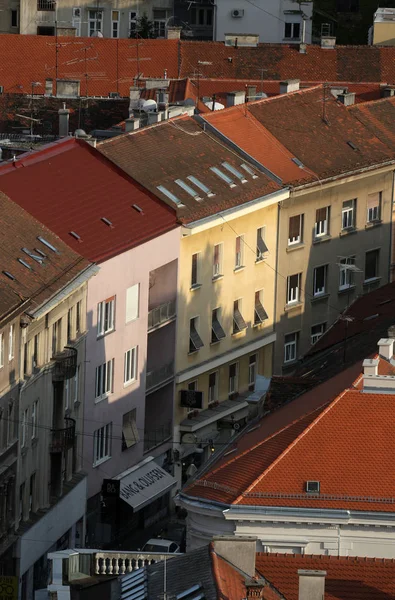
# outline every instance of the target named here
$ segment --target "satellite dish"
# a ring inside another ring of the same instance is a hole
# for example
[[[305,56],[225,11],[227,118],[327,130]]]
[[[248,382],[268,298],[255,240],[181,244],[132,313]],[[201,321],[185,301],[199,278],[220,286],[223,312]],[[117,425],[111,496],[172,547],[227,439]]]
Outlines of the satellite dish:
[[[147,113],[152,111],[156,111],[157,109],[157,104],[155,100],[151,99],[149,99],[144,102],[142,106],[142,110]]]
[[[222,110],[226,107],[224,105],[218,102],[206,101],[208,102],[204,102],[205,106],[209,108],[211,109],[209,110],[213,110],[213,103],[214,105],[214,111],[221,110]]]
[[[195,434],[191,433],[186,433],[182,436],[181,443],[184,444],[195,444],[197,440]]]
[[[258,99],[263,99],[268,98],[268,95],[266,93],[262,92],[257,92],[259,93],[256,93],[255,97],[258,101]]]
[[[103,35],[101,31],[95,31],[92,35],[91,37],[103,38]]]

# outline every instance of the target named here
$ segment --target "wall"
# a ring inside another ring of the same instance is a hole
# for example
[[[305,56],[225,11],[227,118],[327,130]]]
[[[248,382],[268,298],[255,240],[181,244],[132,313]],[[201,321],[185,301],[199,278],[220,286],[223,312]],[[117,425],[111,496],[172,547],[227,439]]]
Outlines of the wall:
[[[369,291],[374,286],[383,285],[388,282],[390,254],[390,232],[393,180],[393,172],[386,168],[373,173],[345,179],[320,187],[316,186],[311,190],[294,192],[291,198],[282,204],[280,216],[279,251],[279,275],[277,283],[277,342],[275,352],[275,373],[281,373],[284,360],[284,335],[299,331],[298,357],[302,356],[311,346],[311,326],[325,322],[328,328],[344,309],[358,296]],[[341,257],[355,256],[355,266],[363,272],[354,274],[355,288],[343,291],[339,290],[339,262]],[[313,243],[313,233],[317,208],[330,206],[330,236],[325,242]],[[356,232],[341,236],[341,215],[343,201],[357,198],[356,221]],[[380,247],[379,279],[371,285],[364,284],[365,252]],[[382,190],[381,223],[372,227],[366,225],[367,213],[367,195]],[[302,273],[302,288],[301,303],[291,308],[286,306],[287,276]],[[321,298],[313,298],[313,271],[315,266],[328,265],[327,287],[329,294]],[[288,246],[289,218],[304,213],[303,244]]]
[[[16,34],[19,33],[19,0],[0,0],[0,33],[12,33]],[[12,10],[18,11],[17,27],[12,25]]]
[[[373,45],[379,45],[377,44],[395,46],[395,22],[379,22],[373,24]]]
[[[292,11],[299,10],[299,3],[292,0],[257,0],[252,4],[246,0],[217,0],[216,33],[216,40],[223,41],[226,33],[253,34],[259,34],[259,43],[290,43],[291,41],[284,38],[284,32],[285,22],[302,22],[301,15],[286,14],[285,11]],[[312,3],[302,3],[303,13],[307,15],[305,41],[311,44],[311,29]],[[234,18],[230,15],[234,9],[245,11],[242,18]]]

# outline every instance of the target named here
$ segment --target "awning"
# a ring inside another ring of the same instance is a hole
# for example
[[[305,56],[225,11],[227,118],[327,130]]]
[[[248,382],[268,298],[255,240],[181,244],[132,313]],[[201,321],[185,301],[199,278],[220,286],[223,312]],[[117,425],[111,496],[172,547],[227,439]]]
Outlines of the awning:
[[[115,477],[116,480],[120,480],[120,498],[126,502],[136,511],[141,509],[166,493],[172,489],[177,483],[176,479],[159,466],[154,460],[154,457],[149,457],[137,465]]]

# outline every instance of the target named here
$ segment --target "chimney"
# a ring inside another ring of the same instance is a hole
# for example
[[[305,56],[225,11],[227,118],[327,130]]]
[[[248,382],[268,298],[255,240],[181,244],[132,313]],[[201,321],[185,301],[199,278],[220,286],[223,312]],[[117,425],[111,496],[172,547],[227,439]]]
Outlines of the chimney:
[[[378,369],[379,359],[365,359],[363,362],[364,375],[371,376],[377,376],[378,374]]]
[[[53,80],[49,78],[45,80],[45,90],[44,95],[47,96],[52,96],[53,94]]]
[[[169,39],[175,39],[180,40],[182,27],[170,26],[172,27],[167,27],[166,34],[166,38]]]
[[[217,536],[213,538],[213,546],[215,552],[233,565],[251,577],[255,576],[256,542],[257,537],[246,537],[240,538],[232,536]]]
[[[59,120],[59,137],[67,137],[69,134],[69,116],[70,112],[69,109],[66,109],[66,105],[67,104],[63,103],[63,108],[58,110]]]
[[[336,45],[336,37],[332,36],[321,36],[320,44],[322,49],[335,49]]]
[[[252,101],[256,100],[257,88],[257,86],[252,85],[248,85],[247,88],[247,97],[248,101]]]
[[[387,332],[388,339],[389,338],[395,338],[395,326],[393,325],[394,326],[390,326]]]
[[[158,123],[163,120],[162,119],[163,113],[158,111],[151,111],[147,113],[148,117],[148,125],[150,125]]]
[[[264,589],[267,582],[263,579],[253,578],[245,581],[246,593],[246,600],[264,599]]]
[[[132,118],[130,117],[126,119],[125,120],[125,132],[127,133],[139,129],[140,124],[140,120],[136,118]]]
[[[390,361],[393,357],[393,353],[394,339],[385,338],[381,338],[378,343],[380,356]]]
[[[130,89],[130,96],[129,113],[130,113],[134,110],[139,108],[139,102],[141,93],[141,89],[135,86],[131,86]]]
[[[302,42],[302,43],[299,44],[299,53],[303,54],[307,54],[307,44]]]
[[[226,98],[226,106],[229,107],[244,104],[246,95],[245,91],[238,91],[234,92],[228,92]]]
[[[337,96],[337,100],[338,100],[346,106],[350,106],[355,104],[355,93],[351,92],[346,92],[342,93]]]
[[[295,91],[298,91],[300,87],[300,80],[298,79],[289,79],[280,82],[280,94],[284,94]]]
[[[385,86],[381,88],[381,96],[384,98],[389,97],[393,97],[395,94],[395,86]]]
[[[167,89],[158,89],[156,92],[156,100],[158,108],[158,110],[164,110],[168,108],[169,102],[169,93]]]
[[[299,580],[299,600],[324,600],[325,592],[325,578],[328,572],[319,570],[307,570],[301,569],[298,570]]]

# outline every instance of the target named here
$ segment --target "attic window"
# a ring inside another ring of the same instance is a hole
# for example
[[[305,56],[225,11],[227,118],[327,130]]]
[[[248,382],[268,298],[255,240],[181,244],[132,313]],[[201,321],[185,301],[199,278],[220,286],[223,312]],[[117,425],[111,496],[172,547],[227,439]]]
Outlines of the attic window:
[[[34,248],[35,252],[37,252],[41,257],[46,258],[46,254],[39,249],[38,248]]]
[[[254,172],[252,168],[244,163],[242,165],[241,163],[241,168],[243,168],[247,173],[251,175],[253,179],[259,178],[258,177],[258,175]]]
[[[11,280],[15,281],[15,278],[10,272],[6,271],[2,271],[3,274]]]
[[[320,482],[318,481],[306,481],[306,491],[307,493],[318,494],[320,491]]]
[[[369,321],[374,319],[378,317],[380,315],[377,313],[372,315],[371,315],[364,318],[363,321]]]
[[[145,214],[143,212],[143,209],[139,206],[137,204],[133,204],[132,207],[135,210],[141,214]]]
[[[156,188],[160,191],[179,207],[181,207],[185,206],[180,199],[176,197],[173,193],[163,186],[161,185]]]
[[[242,183],[247,183],[247,179],[243,176],[241,172],[237,170],[237,169],[227,162],[223,162],[222,165],[222,166],[238,178],[241,182]]]
[[[351,148],[356,151],[357,149],[358,151],[358,147],[351,141],[347,141],[347,143],[350,147]]]
[[[224,181],[232,188],[236,187],[236,185],[232,179],[227,175],[221,171],[221,170],[216,167],[210,167],[210,170],[213,172],[220,178]]]
[[[32,270],[32,268],[27,262],[26,263],[23,259],[19,258],[17,259],[19,263],[23,265],[23,266],[29,270]]]
[[[205,193],[206,193],[208,197],[212,197],[216,195],[208,188],[208,187],[195,177],[193,176],[188,176],[187,178],[197,187]]]
[[[298,166],[298,167],[302,169],[306,167],[305,166],[298,158],[294,157],[291,158],[292,162]]]
[[[79,235],[75,232],[74,231],[70,231],[69,233],[72,237],[78,241],[82,240],[81,239]]]
[[[39,235],[37,239],[42,243],[48,248],[53,251],[53,252],[58,253],[58,251],[55,247],[42,237],[40,236]]]
[[[199,201],[203,199],[200,197],[196,191],[183,181],[180,179],[175,180],[175,182],[178,186],[179,186],[191,196],[196,200]]]
[[[37,255],[30,251],[28,248],[24,247],[23,246],[22,251],[26,254],[31,258],[41,265],[44,263],[43,258],[39,255]]]
[[[107,225],[111,228],[113,228],[113,225],[111,221],[104,217],[103,218],[102,216],[101,221]]]

